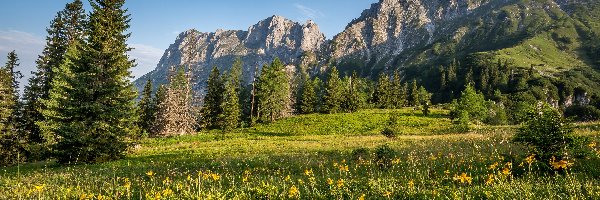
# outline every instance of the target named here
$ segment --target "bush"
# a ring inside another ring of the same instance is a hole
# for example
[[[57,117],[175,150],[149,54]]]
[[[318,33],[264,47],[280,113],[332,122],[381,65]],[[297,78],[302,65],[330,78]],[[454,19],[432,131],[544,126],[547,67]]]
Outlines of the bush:
[[[395,114],[391,113],[389,117],[386,125],[382,131],[380,133],[388,138],[394,138],[398,135],[397,124],[398,118]]]
[[[368,159],[369,155],[369,149],[365,148],[357,148],[359,149],[354,149],[352,152],[352,158],[354,161],[361,162]]]
[[[513,141],[524,144],[532,148],[533,152],[543,160],[548,161],[553,157],[563,160],[574,140],[573,131],[572,126],[566,121],[558,111],[546,104],[542,104],[528,111],[528,116],[526,120],[518,130],[513,140]]]
[[[379,167],[383,169],[391,167],[393,158],[395,157],[396,152],[390,147],[386,144],[377,147],[375,151],[375,161]]]
[[[600,119],[600,110],[599,110],[593,106],[589,105],[574,105],[565,109],[564,116],[568,118],[570,118],[577,121],[594,121]]]

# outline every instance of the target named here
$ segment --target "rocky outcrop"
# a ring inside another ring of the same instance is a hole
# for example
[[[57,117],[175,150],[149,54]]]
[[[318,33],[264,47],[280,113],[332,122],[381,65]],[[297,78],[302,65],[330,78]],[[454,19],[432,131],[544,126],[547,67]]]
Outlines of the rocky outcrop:
[[[189,30],[179,34],[174,43],[170,45],[157,65],[156,69],[135,81],[137,88],[142,88],[148,79],[153,80],[155,86],[166,82],[170,67],[191,66],[194,78],[194,90],[203,92],[210,70],[214,65],[222,71],[226,71],[230,69],[233,62],[237,57],[243,61],[243,74],[246,82],[252,77],[256,68],[260,69],[263,64],[271,62],[275,57],[279,57],[284,63],[295,64],[302,62],[303,55],[313,54],[319,50],[325,41],[325,35],[321,33],[317,24],[310,20],[302,25],[279,16],[272,16],[249,27],[247,31],[237,30],[219,30],[209,33],[205,33],[194,30]]]

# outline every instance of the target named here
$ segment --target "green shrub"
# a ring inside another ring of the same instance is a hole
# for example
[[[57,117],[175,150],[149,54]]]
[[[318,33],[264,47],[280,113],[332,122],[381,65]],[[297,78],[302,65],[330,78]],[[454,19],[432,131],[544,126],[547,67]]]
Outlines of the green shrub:
[[[379,167],[383,169],[391,167],[393,158],[394,158],[396,153],[389,145],[385,144],[377,147],[375,151],[375,162]]]
[[[380,133],[388,138],[394,138],[397,136],[398,132],[397,128],[398,122],[398,117],[394,114],[392,113],[391,112],[385,127],[384,128]]]
[[[352,158],[354,161],[361,162],[368,159],[369,157],[369,149],[365,148],[357,148],[352,151]]]
[[[572,105],[574,106],[567,107],[564,112],[565,117],[570,118],[577,121],[594,121],[600,119],[600,110],[599,110],[593,106],[589,105]]]
[[[553,157],[564,160],[574,139],[572,126],[564,119],[559,111],[546,104],[542,104],[528,111],[527,118],[523,125],[518,130],[513,140],[513,141],[524,144],[531,148],[536,155],[544,161],[548,161]]]

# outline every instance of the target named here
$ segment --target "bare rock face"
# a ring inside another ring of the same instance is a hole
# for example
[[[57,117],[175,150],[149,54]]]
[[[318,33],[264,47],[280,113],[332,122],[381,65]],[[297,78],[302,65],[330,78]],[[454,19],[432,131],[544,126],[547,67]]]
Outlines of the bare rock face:
[[[343,60],[354,60],[357,65],[371,65],[378,64],[383,66],[390,65],[391,59],[389,59],[402,53],[407,49],[429,45],[436,38],[436,32],[442,31],[443,26],[446,22],[469,14],[475,10],[491,1],[492,0],[380,0],[380,2],[372,5],[370,9],[364,10],[360,17],[354,20],[348,24],[345,30],[334,37],[330,44],[328,56],[338,61]]]
[[[153,80],[155,86],[166,82],[170,67],[191,66],[194,78],[194,89],[203,93],[209,73],[213,66],[218,67],[221,72],[229,70],[237,57],[243,61],[243,75],[245,81],[249,81],[254,74],[255,69],[261,69],[263,64],[269,63],[276,57],[280,58],[282,62],[295,65],[299,63],[303,54],[318,52],[325,41],[325,36],[320,31],[318,25],[310,20],[303,25],[284,18],[280,16],[272,16],[249,27],[247,31],[237,30],[220,30],[210,33],[203,33],[192,29],[181,33],[165,52],[155,70],[141,77],[135,81],[137,88],[143,88],[143,84],[149,79]]]

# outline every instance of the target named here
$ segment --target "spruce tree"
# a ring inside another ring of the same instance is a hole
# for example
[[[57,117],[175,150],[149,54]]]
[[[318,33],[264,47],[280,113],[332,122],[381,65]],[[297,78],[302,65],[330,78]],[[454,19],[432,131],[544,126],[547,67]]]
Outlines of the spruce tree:
[[[167,86],[165,85],[160,85],[157,90],[152,101],[155,105],[155,109],[154,114],[152,117],[152,119],[150,127],[150,132],[149,130],[150,135],[156,136],[159,135],[159,131],[164,129],[164,119],[158,116],[162,114],[161,112],[162,112],[160,107],[163,106],[166,99],[167,93]]]
[[[418,86],[416,80],[413,79],[413,80],[410,87],[409,94],[409,105],[412,106],[418,106],[420,105],[420,101],[418,92]]]
[[[25,138],[20,134],[19,128],[20,104],[18,100],[18,79],[23,76],[15,68],[19,66],[18,57],[14,50],[7,55],[7,62],[5,66],[0,68],[0,158],[0,165],[11,165],[24,160],[24,151],[23,147]]]
[[[224,84],[219,71],[215,65],[212,70],[208,78],[207,83],[207,92],[204,98],[204,102],[203,106],[201,110],[202,120],[202,126],[209,129],[218,128],[218,119],[222,112],[221,105],[223,100],[224,88]]]
[[[390,105],[390,96],[391,88],[389,80],[389,78],[383,71],[379,76],[375,90],[373,94],[373,103],[379,108],[388,108]]]
[[[57,135],[57,141],[54,147],[56,157],[59,163],[88,163],[108,161],[121,158],[129,144],[125,138],[135,134],[139,131],[136,125],[138,118],[135,103],[136,93],[130,80],[130,69],[134,66],[134,62],[130,60],[127,54],[130,49],[126,43],[130,35],[124,33],[129,27],[129,16],[123,8],[124,0],[98,0],[91,2],[92,12],[89,19],[84,41],[72,43],[67,51],[64,61],[54,75],[51,86],[49,100],[43,100],[46,109],[42,112],[45,118],[44,129]]]
[[[283,116],[287,103],[289,95],[289,81],[284,69],[283,63],[276,57],[271,64],[263,66],[263,68],[257,84],[256,96],[258,100],[257,114],[259,119],[265,122],[272,122]]]
[[[422,86],[420,86],[418,90],[419,102],[420,100],[419,104],[422,105],[422,110],[424,115],[428,115],[430,113],[431,99],[431,93],[430,93]]]
[[[301,98],[299,102],[300,106],[299,107],[300,113],[304,114],[308,114],[316,112],[318,100],[317,94],[315,90],[316,85],[314,81],[309,79],[306,79],[301,92]]]
[[[337,113],[341,111],[341,104],[342,106],[344,88],[341,80],[339,77],[339,73],[336,67],[334,66],[328,75],[328,78],[325,86],[324,103],[324,108],[323,112],[328,113]]]
[[[241,112],[239,102],[238,92],[236,88],[238,88],[239,83],[238,76],[234,75],[235,72],[233,70],[226,79],[224,90],[223,98],[222,102],[220,106],[222,111],[218,118],[219,124],[220,129],[224,132],[230,132],[239,126],[241,116]]]
[[[28,138],[28,155],[30,159],[42,159],[48,157],[49,146],[52,135],[44,135],[38,124],[45,120],[41,112],[45,109],[41,99],[49,99],[50,86],[56,70],[63,61],[67,48],[75,41],[83,38],[87,17],[83,8],[83,3],[79,0],[74,0],[72,3],[66,4],[65,8],[57,13],[47,30],[46,44],[42,53],[36,61],[37,69],[29,80],[29,85],[25,86],[23,97],[23,112],[22,129]]]
[[[388,107],[395,108],[402,108],[405,103],[406,99],[404,99],[404,91],[402,87],[400,72],[397,70],[395,70],[392,77],[392,81],[391,85],[392,95],[390,95],[391,105]]]
[[[154,121],[156,109],[156,102],[154,102],[154,98],[152,96],[152,81],[148,80],[142,92],[142,97],[138,105],[138,109],[140,117],[138,124],[141,130],[141,134],[147,134],[151,133],[152,124]]]
[[[361,96],[359,87],[360,81],[356,72],[353,72],[352,76],[348,77],[345,77],[343,82],[345,83],[345,98],[343,98],[343,107],[346,112],[356,112],[361,106]]]

